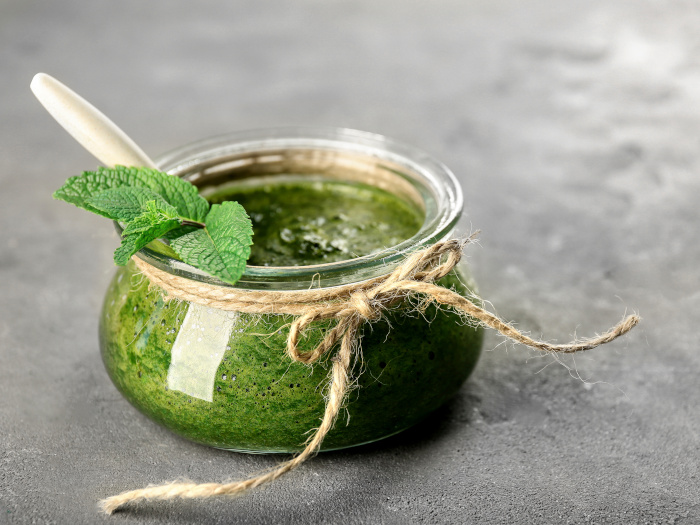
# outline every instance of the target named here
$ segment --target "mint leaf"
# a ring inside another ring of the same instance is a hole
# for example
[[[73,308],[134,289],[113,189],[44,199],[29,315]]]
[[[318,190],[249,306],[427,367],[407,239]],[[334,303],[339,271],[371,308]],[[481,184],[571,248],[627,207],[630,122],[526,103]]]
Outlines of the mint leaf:
[[[203,221],[209,209],[209,203],[199,195],[197,188],[190,183],[178,177],[153,169],[132,167],[117,166],[113,168],[100,168],[94,172],[85,172],[81,175],[69,178],[65,184],[54,193],[54,198],[66,201],[79,207],[104,216],[109,217],[107,213],[90,204],[89,199],[97,196],[106,190],[123,187],[135,187],[149,189],[158,194],[174,207],[182,217],[195,221]]]
[[[229,201],[209,207],[209,203],[199,195],[197,188],[187,181],[150,168],[116,166],[115,168],[103,168],[71,178],[54,193],[54,197],[124,224],[121,244],[114,253],[114,262],[124,266],[132,256],[151,242],[164,237],[172,241],[169,248],[164,245],[159,250],[166,250],[170,256],[177,255],[184,261],[232,284],[239,280],[243,273],[249,256],[253,233],[251,221],[240,204]]]
[[[129,221],[134,219],[146,211],[145,205],[149,202],[155,202],[159,208],[165,211],[171,216],[176,216],[178,212],[174,207],[169,204],[164,198],[150,189],[138,187],[116,187],[107,190],[86,199],[87,205],[102,212],[109,218],[120,221]]]
[[[179,254],[183,261],[207,272],[226,282],[233,284],[239,280],[245,270],[246,262],[250,255],[250,247],[253,233],[251,223],[243,207],[236,202],[227,201],[220,204],[213,205],[205,220],[206,227],[202,230],[198,230],[180,237],[171,241],[171,246]]]
[[[145,204],[145,211],[127,224],[122,233],[122,243],[117,249],[114,254],[114,260],[117,265],[125,265],[134,254],[151,242],[161,237],[169,231],[180,226],[181,220],[174,214],[160,208],[160,204],[156,201],[150,201]]]
[[[129,236],[124,236],[119,247],[115,251],[113,257],[115,264],[122,266],[126,265],[132,256],[149,243],[145,242],[142,246],[139,238],[141,234],[136,234]]]

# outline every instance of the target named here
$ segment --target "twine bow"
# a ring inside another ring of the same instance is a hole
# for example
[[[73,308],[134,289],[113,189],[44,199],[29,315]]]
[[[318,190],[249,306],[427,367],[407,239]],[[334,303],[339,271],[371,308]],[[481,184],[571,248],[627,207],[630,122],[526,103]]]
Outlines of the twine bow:
[[[464,246],[473,239],[471,237],[465,241],[451,240],[433,245],[427,249],[413,254],[400,266],[388,275],[372,282],[371,287],[364,289],[360,287],[350,292],[346,299],[329,302],[306,305],[306,312],[297,318],[291,325],[287,341],[287,353],[291,359],[308,364],[313,363],[333,348],[340,339],[356,333],[363,323],[376,321],[381,318],[384,310],[403,299],[410,293],[419,292],[427,294],[434,288],[445,289],[431,283],[446,276],[460,261]],[[324,338],[314,350],[306,352],[299,352],[298,343],[301,335],[308,326],[316,322],[335,318],[337,322],[335,327],[327,332]],[[440,264],[440,260],[447,254],[447,260]]]
[[[237,494],[276,479],[298,466],[318,451],[324,438],[333,426],[347,394],[350,370],[359,331],[363,323],[378,321],[386,309],[405,300],[409,295],[418,295],[467,315],[481,326],[492,328],[511,340],[545,352],[570,353],[591,349],[611,341],[632,329],[641,319],[636,315],[628,316],[610,330],[596,337],[564,344],[553,344],[534,340],[465,297],[434,283],[449,274],[460,261],[464,247],[473,240],[474,235],[465,240],[451,240],[440,242],[407,257],[403,264],[386,276],[361,283],[336,288],[295,292],[243,291],[196,282],[164,272],[136,257],[134,261],[143,274],[173,297],[210,307],[239,312],[289,314],[298,316],[291,324],[287,340],[287,354],[291,359],[307,364],[313,363],[341,343],[333,359],[326,405],[321,423],[307,441],[305,449],[291,460],[285,461],[270,472],[242,481],[223,484],[170,483],[127,492],[103,500],[100,504],[106,513],[110,514],[127,503],[143,499],[204,498],[219,495]],[[337,320],[335,326],[327,331],[323,339],[312,351],[300,352],[298,344],[305,330],[312,324],[323,320]]]

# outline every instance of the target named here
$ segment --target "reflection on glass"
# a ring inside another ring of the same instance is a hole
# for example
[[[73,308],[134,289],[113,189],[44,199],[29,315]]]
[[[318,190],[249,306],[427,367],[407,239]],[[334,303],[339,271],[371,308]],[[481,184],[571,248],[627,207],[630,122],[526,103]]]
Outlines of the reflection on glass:
[[[191,303],[171,351],[171,362],[169,367],[167,383],[169,389],[180,391],[194,397],[211,402],[213,398],[213,392],[216,373],[226,350],[233,327],[237,323],[239,314],[210,308]]]

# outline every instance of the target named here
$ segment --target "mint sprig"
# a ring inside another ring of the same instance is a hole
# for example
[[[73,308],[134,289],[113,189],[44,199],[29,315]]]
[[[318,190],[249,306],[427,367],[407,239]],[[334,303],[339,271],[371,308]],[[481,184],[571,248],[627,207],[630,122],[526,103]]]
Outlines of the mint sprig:
[[[207,272],[232,285],[242,277],[249,256],[253,233],[250,219],[240,204],[230,201],[211,207],[192,184],[182,179],[154,169],[117,166],[113,168],[100,168],[96,171],[69,178],[65,184],[54,193],[54,198],[68,202],[86,210],[123,223],[122,243],[114,253],[114,262],[119,265],[125,265],[131,257],[149,243],[161,238],[168,238],[171,247],[183,261]]]

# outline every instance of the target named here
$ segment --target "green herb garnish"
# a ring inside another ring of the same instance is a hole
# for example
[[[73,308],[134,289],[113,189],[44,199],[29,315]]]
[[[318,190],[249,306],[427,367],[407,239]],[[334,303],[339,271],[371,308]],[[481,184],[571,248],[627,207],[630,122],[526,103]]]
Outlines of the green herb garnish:
[[[253,231],[250,219],[241,205],[232,201],[211,205],[198,193],[197,188],[185,180],[154,169],[118,166],[114,168],[100,168],[96,171],[69,178],[64,185],[53,194],[54,198],[68,202],[86,210],[120,222],[123,226],[121,245],[115,251],[114,262],[124,266],[133,255],[152,241],[162,238],[169,239],[171,247],[183,261],[207,272],[232,285],[239,280],[245,270],[246,262],[250,255]]]

